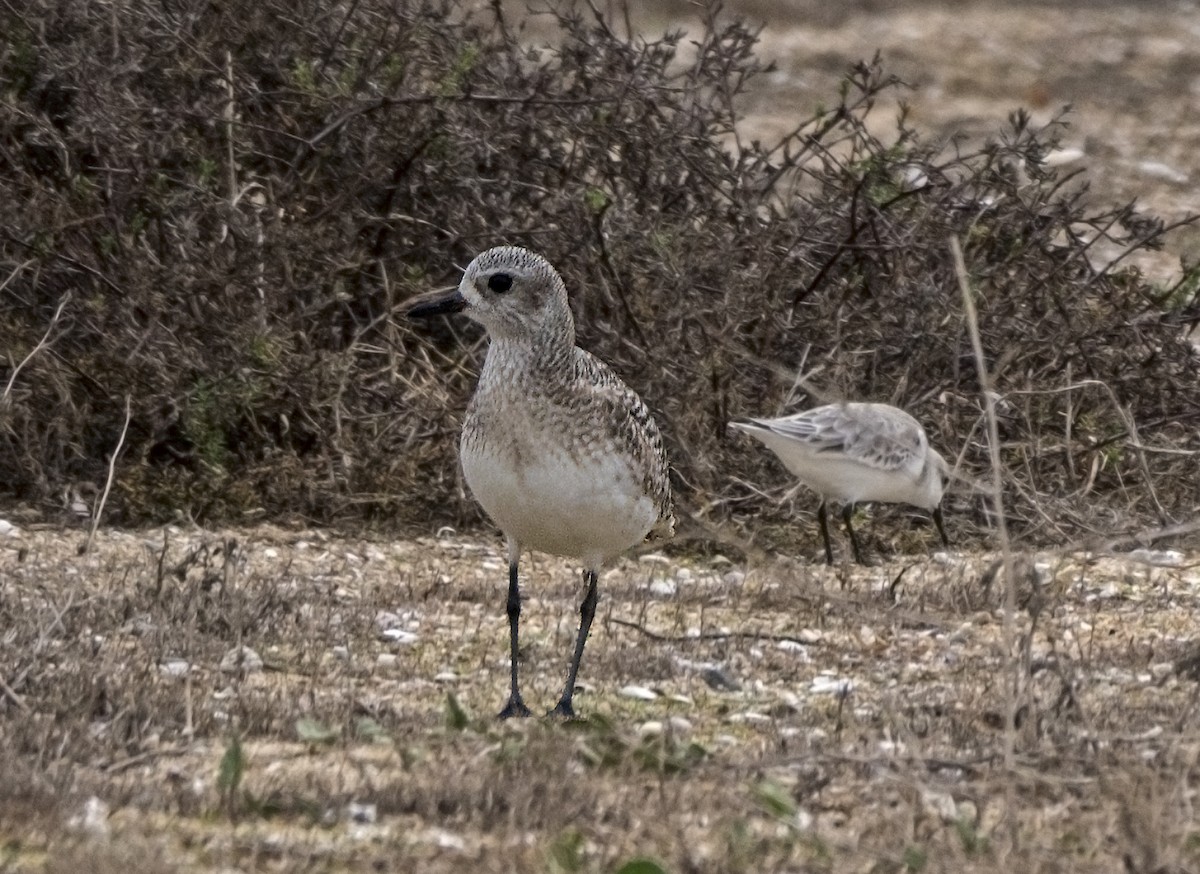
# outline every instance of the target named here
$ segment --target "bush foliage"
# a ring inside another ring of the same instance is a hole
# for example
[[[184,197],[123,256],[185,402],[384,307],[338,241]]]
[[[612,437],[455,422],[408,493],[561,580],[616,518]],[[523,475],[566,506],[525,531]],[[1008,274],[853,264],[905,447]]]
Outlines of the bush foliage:
[[[753,30],[710,12],[695,31],[644,41],[592,12],[561,11],[539,19],[546,41],[494,8],[475,12],[453,1],[60,4],[36,0],[4,15],[0,70],[0,496],[44,512],[102,489],[112,453],[121,447],[105,518],[130,524],[185,515],[205,521],[297,516],[316,523],[377,519],[401,525],[468,524],[481,519],[457,476],[456,430],[486,344],[473,325],[409,326],[397,314],[413,293],[453,282],[474,253],[501,242],[527,245],[551,258],[571,288],[581,344],[611,363],[657,410],[669,443],[681,506],[697,520],[789,518],[764,489],[788,482],[771,456],[726,432],[726,419],[841,398],[888,400],[914,412],[968,480],[987,475],[978,380],[948,240],[961,241],[999,402],[1010,522],[1017,534],[1038,542],[1182,518],[1200,500],[1197,361],[1165,314],[1187,290],[1151,288],[1134,270],[1093,258],[1099,241],[1135,249],[1158,244],[1164,227],[1130,209],[1090,212],[1078,180],[1058,178],[1040,163],[1058,128],[1034,129],[1019,113],[981,149],[924,142],[900,120],[885,140],[864,121],[893,82],[876,62],[859,65],[828,104],[797,115],[794,132],[774,143],[743,142],[736,129],[739,94],[761,69]],[[959,536],[989,527],[989,506],[965,485],[951,498]]]

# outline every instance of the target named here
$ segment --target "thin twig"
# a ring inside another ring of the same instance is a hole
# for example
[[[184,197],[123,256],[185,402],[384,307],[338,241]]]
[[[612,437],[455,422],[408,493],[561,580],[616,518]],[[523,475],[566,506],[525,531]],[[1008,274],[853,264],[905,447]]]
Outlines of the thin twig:
[[[979,389],[983,399],[987,426],[989,459],[992,473],[992,498],[999,542],[1006,579],[1003,627],[1004,652],[1011,657],[1015,622],[1014,562],[1006,522],[1003,497],[1003,473],[999,451],[1000,441],[995,408],[995,395],[992,390],[985,360],[973,295],[961,247],[957,237],[951,236],[949,241],[978,373]],[[1014,765],[1015,715],[1017,704],[1017,673],[1012,669],[1005,710],[1004,761],[1006,771],[1011,772]]]
[[[38,352],[47,347],[49,337],[60,318],[64,308],[71,298],[71,292],[67,291],[60,301],[43,336],[35,346],[13,370],[4,391],[0,396],[0,405],[8,398],[19,372]]]
[[[18,694],[9,686],[2,676],[0,676],[0,691],[21,710],[26,713],[30,712],[30,708]]]
[[[683,643],[696,641],[739,640],[782,642],[791,642],[806,646],[821,646],[821,641],[806,640],[794,635],[778,634],[751,631],[747,632],[713,632],[694,635],[665,635],[652,631],[637,623],[615,618],[608,620],[615,624],[631,628],[655,641],[669,643]]]
[[[116,463],[121,453],[131,418],[131,397],[126,393],[125,400],[125,418],[122,430],[117,444],[110,458],[107,480],[99,502],[94,509],[91,528],[83,552],[89,552],[100,521],[104,507],[114,479]]]

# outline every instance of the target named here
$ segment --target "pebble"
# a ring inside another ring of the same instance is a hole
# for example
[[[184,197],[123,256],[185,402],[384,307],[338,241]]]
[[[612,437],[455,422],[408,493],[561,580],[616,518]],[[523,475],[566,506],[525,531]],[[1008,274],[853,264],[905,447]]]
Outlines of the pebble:
[[[929,179],[923,168],[917,164],[906,164],[901,169],[901,177],[900,186],[902,191],[910,191],[922,188],[929,184]]]
[[[223,657],[218,667],[222,672],[231,673],[240,672],[246,674],[254,673],[262,670],[264,665],[263,660],[259,654],[249,647],[235,647],[227,652]]]
[[[960,820],[958,806],[953,797],[948,793],[924,789],[921,793],[922,806],[927,814],[939,818],[944,824],[952,824]]]
[[[681,734],[685,734],[691,732],[693,728],[691,721],[684,717],[676,715],[670,717],[667,721],[668,727],[674,732]]]
[[[435,827],[428,830],[426,834],[431,843],[441,849],[461,851],[466,849],[466,842],[460,835]]]
[[[70,827],[96,837],[102,837],[107,835],[109,831],[108,819],[110,812],[108,804],[93,794],[84,803],[81,812],[70,818],[68,823]]]
[[[19,536],[19,529],[14,525],[6,520],[0,519],[0,536],[6,536],[15,537]]]
[[[719,667],[711,667],[702,670],[701,676],[705,683],[715,690],[722,691],[737,691],[741,689],[741,685],[738,680]]]
[[[187,660],[180,658],[169,658],[159,663],[159,671],[165,676],[177,678],[186,676],[191,671],[191,665]]]
[[[346,807],[346,814],[348,819],[352,822],[360,824],[374,824],[377,820],[377,806],[372,803],[349,802]]]
[[[1137,166],[1139,171],[1144,175],[1149,177],[1179,184],[1184,184],[1188,182],[1188,176],[1170,165],[1156,161],[1142,161]]]
[[[816,694],[834,694],[843,695],[852,692],[855,684],[851,680],[825,675],[819,675],[812,680],[810,687],[811,691]]]
[[[727,718],[730,722],[750,724],[763,724],[772,722],[772,716],[754,711],[745,711],[732,714]]]
[[[1055,167],[1064,166],[1080,160],[1087,156],[1083,149],[1075,148],[1060,148],[1051,150],[1044,156],[1043,161],[1044,165],[1050,167]]]
[[[777,642],[777,649],[787,652],[791,652],[796,654],[807,661],[808,655],[808,651],[806,646],[798,641],[792,640],[782,640]]]
[[[390,667],[394,666],[398,663],[399,659],[394,653],[378,653],[376,660],[377,666],[382,667]]]
[[[675,595],[677,591],[677,584],[671,580],[659,579],[651,582],[648,587],[648,591],[653,595],[659,597],[671,597]]]
[[[629,685],[621,688],[618,692],[619,696],[640,700],[648,701],[657,699],[660,696],[656,692],[644,686],[633,685]]]
[[[374,622],[377,628],[382,632],[388,629],[397,627],[402,624],[402,619],[400,615],[394,612],[388,611],[380,611],[375,615]]]
[[[381,632],[380,637],[385,641],[401,645],[410,645],[415,643],[420,639],[417,634],[398,628],[388,628]]]
[[[1184,554],[1174,550],[1155,550],[1140,548],[1130,551],[1127,556],[1130,560],[1145,564],[1159,566],[1178,566],[1184,563]]]

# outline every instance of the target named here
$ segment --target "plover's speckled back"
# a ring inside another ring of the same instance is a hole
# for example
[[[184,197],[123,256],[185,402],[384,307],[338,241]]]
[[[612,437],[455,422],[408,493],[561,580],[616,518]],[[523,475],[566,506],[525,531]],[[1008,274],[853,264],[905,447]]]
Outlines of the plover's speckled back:
[[[580,627],[566,684],[554,713],[571,717],[575,679],[596,606],[597,573],[604,564],[652,535],[669,539],[674,525],[668,466],[659,430],[644,403],[608,366],[575,345],[574,325],[563,280],[548,261],[531,251],[514,247],[497,247],[480,254],[467,268],[457,289],[423,295],[408,305],[410,318],[461,311],[484,326],[491,338],[487,356],[463,425],[460,448],[463,471],[471,492],[506,536],[509,564],[508,612],[511,648],[511,694],[500,716],[529,715],[519,690],[517,666],[520,602],[517,572],[520,550],[528,548],[581,560],[587,589],[580,610]]]
[[[834,563],[828,530],[826,501],[831,498],[845,502],[843,517],[857,562],[862,563],[861,553],[850,520],[857,501],[905,502],[931,511],[944,545],[949,543],[944,527],[940,501],[950,472],[942,456],[930,446],[925,431],[918,421],[901,409],[882,403],[842,403],[827,405],[778,419],[749,419],[732,421],[730,425],[756,437],[776,454],[791,473],[822,496],[818,516],[828,563]]]

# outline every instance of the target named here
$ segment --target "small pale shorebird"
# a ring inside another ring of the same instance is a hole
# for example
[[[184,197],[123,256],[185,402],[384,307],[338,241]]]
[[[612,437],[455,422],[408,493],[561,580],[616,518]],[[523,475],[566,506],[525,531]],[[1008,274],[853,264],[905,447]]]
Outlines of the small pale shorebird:
[[[511,691],[500,717],[529,716],[518,684],[518,645],[521,604],[517,565],[523,547],[581,560],[586,590],[580,609],[580,625],[565,686],[552,715],[574,717],[573,696],[577,672],[597,605],[597,572],[607,563],[652,535],[667,540],[674,530],[669,470],[660,433],[646,405],[607,365],[575,345],[575,331],[564,282],[549,262],[535,253],[516,247],[497,247],[480,254],[468,265],[457,289],[424,294],[407,305],[409,318],[461,312],[485,326],[491,340],[475,393],[467,409],[460,442],[461,467],[473,495],[506,536],[509,567],[507,609],[510,631]]]
[[[942,518],[941,497],[949,476],[948,464],[930,445],[922,425],[908,413],[884,403],[848,403],[830,404],[776,419],[746,419],[731,421],[730,425],[754,436],[775,453],[792,474],[822,497],[818,517],[828,564],[834,564],[827,522],[827,500],[845,501],[842,514],[857,563],[864,563],[851,521],[856,501],[904,502],[930,511],[944,544],[949,545]]]

